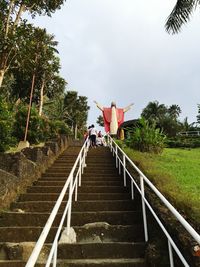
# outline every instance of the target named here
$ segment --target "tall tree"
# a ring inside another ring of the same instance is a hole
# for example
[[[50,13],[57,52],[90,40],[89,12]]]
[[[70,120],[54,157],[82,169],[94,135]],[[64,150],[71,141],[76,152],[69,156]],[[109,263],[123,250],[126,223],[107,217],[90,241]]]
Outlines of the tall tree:
[[[200,3],[200,1],[198,0],[177,0],[177,1],[172,11],[167,20],[165,27],[167,32],[174,34],[179,32],[180,31],[183,24],[187,23],[190,19],[192,14],[198,6]]]
[[[5,74],[8,70],[12,61],[14,60],[17,54],[20,49],[20,43],[23,36],[23,32],[19,29],[25,27],[27,21],[22,19],[22,15],[26,12],[30,13],[34,18],[37,14],[42,15],[46,15],[50,16],[56,9],[59,9],[65,0],[37,0],[39,1],[31,0],[1,0],[0,5],[0,11],[1,9],[0,18],[0,77],[0,88],[2,84]]]
[[[181,109],[178,105],[174,104],[172,105],[168,108],[168,110],[169,116],[175,120],[177,120],[177,119],[181,113]]]
[[[69,126],[70,124],[73,132],[74,132],[75,138],[77,137],[77,132],[78,130],[82,132],[86,126],[88,114],[89,107],[87,103],[87,97],[83,96],[78,96],[78,93],[75,91],[67,91],[66,96],[65,94],[64,104],[67,109],[68,114],[67,117],[66,121]]]
[[[163,104],[159,104],[159,102],[157,101],[152,101],[154,102],[149,102],[148,104],[143,110],[141,114],[141,116],[148,120],[155,121],[159,121],[165,115],[167,111],[167,107]]]
[[[178,105],[174,104],[169,107],[168,107],[163,104],[159,104],[158,100],[153,102],[149,102],[147,106],[142,110],[141,116],[145,118],[147,120],[152,123],[156,123],[157,127],[162,128],[165,134],[169,136],[175,136],[177,132],[181,130],[181,124],[178,120],[179,114],[180,116],[181,111],[180,107]]]
[[[59,52],[56,49],[57,42],[54,40],[54,36],[47,34],[46,29],[35,28],[31,26],[25,40],[27,46],[21,47],[21,54],[24,56],[18,55],[16,59],[17,63],[15,68],[12,69],[12,74],[14,75],[15,81],[12,87],[11,93],[12,97],[16,100],[19,98],[26,101],[29,95],[30,85],[33,73],[33,69],[36,67],[36,71],[35,87],[34,91],[33,100],[39,107],[40,113],[42,113],[43,104],[43,100],[45,95],[51,100],[56,94],[63,94],[66,83],[64,79],[59,76],[60,66],[60,61],[56,54]],[[35,59],[37,54],[37,66],[36,66]]]

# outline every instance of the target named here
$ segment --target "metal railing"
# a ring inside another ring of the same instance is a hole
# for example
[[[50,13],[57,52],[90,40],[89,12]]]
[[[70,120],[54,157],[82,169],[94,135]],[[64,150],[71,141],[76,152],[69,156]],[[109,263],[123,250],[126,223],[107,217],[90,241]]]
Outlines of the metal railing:
[[[57,261],[57,254],[58,240],[66,218],[67,222],[66,221],[67,230],[67,234],[69,234],[70,230],[71,221],[72,199],[74,193],[75,201],[77,201],[78,186],[81,186],[81,180],[84,168],[86,165],[85,161],[87,154],[89,146],[89,140],[87,139],[81,149],[73,167],[68,177],[66,177],[66,181],[62,190],[51,213],[43,230],[25,266],[26,267],[34,267],[43,247],[46,239],[56,216],[63,200],[68,192],[68,199],[63,213],[61,218],[60,223],[50,250],[45,267],[49,267],[52,263],[52,267],[56,267]]]
[[[192,137],[196,136],[200,136],[200,131],[186,131],[184,132],[180,132],[176,135],[181,136],[192,136]]]
[[[120,175],[123,167],[123,172],[124,186],[127,186],[127,178],[130,178],[131,182],[131,195],[134,200],[134,185],[136,189],[137,189],[141,196],[142,206],[143,221],[144,231],[144,236],[146,243],[148,240],[148,229],[146,211],[146,206],[148,208],[157,222],[167,238],[168,242],[169,257],[170,267],[174,267],[174,260],[172,247],[185,267],[191,267],[187,262],[175,243],[163,224],[153,209],[148,201],[145,197],[145,182],[150,189],[154,192],[161,201],[169,210],[187,231],[200,246],[200,236],[191,226],[181,215],[157,189],[141,171],[131,160],[117,144],[109,135],[107,135],[108,141],[108,145],[116,159],[116,167],[119,168],[119,173]],[[127,168],[127,162],[135,170],[139,177],[140,183],[140,187],[132,175]]]

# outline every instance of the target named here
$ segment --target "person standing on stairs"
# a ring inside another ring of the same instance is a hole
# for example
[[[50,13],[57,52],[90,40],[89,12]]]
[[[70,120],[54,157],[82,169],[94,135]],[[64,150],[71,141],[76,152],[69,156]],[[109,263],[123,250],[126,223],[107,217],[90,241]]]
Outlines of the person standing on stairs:
[[[96,143],[97,131],[94,125],[92,123],[90,130],[90,136],[91,142],[91,146],[96,148]]]

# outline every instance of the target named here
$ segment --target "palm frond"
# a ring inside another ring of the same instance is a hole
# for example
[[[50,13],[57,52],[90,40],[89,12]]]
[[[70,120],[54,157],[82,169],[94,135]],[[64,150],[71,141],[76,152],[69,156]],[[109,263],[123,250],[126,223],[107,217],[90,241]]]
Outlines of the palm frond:
[[[177,0],[177,2],[168,18],[166,23],[165,26],[166,32],[174,34],[180,32],[182,25],[188,22],[193,12],[196,8],[200,1],[198,0]]]

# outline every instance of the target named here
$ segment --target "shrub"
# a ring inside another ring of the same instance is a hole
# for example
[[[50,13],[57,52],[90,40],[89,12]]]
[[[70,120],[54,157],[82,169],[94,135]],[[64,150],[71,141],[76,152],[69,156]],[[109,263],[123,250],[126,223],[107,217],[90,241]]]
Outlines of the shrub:
[[[49,133],[49,137],[52,138],[56,137],[61,134],[63,134],[69,136],[72,134],[70,129],[67,124],[63,121],[56,120],[54,121],[50,121],[49,124],[49,129],[50,127]]]
[[[200,147],[200,138],[198,137],[177,137],[172,139],[172,138],[167,140],[166,143],[167,146],[171,148],[195,148]]]
[[[127,146],[131,147],[143,152],[161,153],[164,147],[164,144],[166,137],[158,127],[157,129],[154,123],[150,125],[148,121],[143,118],[142,117],[139,121],[138,127],[132,129],[128,129],[127,137],[126,142],[125,140]]]
[[[15,138],[12,136],[13,122],[13,113],[7,102],[0,98],[0,151],[2,152],[6,151],[9,147],[10,145],[14,145],[16,142]]]
[[[38,143],[46,140],[49,130],[48,121],[44,119],[45,118],[39,116],[37,109],[33,106],[31,109],[30,119],[29,124],[27,139],[30,143]],[[25,130],[27,117],[28,107],[24,105],[20,105],[15,115],[14,131],[14,135],[18,140],[19,141],[24,139]]]

